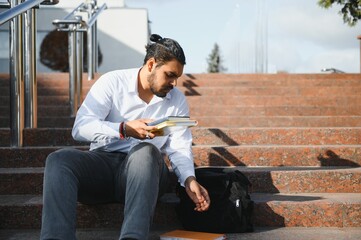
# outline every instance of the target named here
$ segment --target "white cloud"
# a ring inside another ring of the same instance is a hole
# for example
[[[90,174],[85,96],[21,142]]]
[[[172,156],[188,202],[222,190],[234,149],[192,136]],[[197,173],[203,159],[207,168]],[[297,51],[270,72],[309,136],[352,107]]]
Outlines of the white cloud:
[[[359,72],[360,65],[359,52],[351,50],[338,50],[326,51],[312,56],[304,61],[296,67],[295,72],[298,73],[305,73],[320,72],[324,68],[334,68],[350,73],[355,73]]]
[[[288,1],[288,3],[276,9],[274,14],[270,14],[270,32],[281,37],[286,37],[290,39],[306,42],[306,41],[321,45],[325,47],[330,47],[343,49],[344,48],[354,47],[358,45],[357,37],[359,33],[359,26],[351,27],[344,23],[341,16],[338,14],[338,10],[334,8],[326,9],[319,7],[313,0],[311,4],[309,0],[297,5],[292,1]]]

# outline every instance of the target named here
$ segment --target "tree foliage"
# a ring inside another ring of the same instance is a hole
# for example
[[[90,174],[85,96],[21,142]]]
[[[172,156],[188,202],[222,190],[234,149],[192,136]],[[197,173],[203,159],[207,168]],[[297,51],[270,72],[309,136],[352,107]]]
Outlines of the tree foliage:
[[[343,6],[339,13],[343,16],[343,20],[345,24],[346,23],[350,26],[355,26],[357,22],[357,21],[361,19],[361,0],[318,0],[318,4],[322,7],[326,8],[326,9],[331,7],[335,3]]]
[[[222,65],[222,59],[220,55],[220,49],[217,43],[215,43],[213,48],[211,52],[208,57],[207,61],[208,63],[208,67],[207,71],[210,73],[217,73],[222,72],[226,70]]]

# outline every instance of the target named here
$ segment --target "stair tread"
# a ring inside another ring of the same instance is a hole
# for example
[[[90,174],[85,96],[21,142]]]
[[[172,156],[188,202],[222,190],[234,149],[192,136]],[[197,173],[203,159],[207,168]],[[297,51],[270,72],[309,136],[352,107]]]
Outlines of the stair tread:
[[[255,203],[282,202],[282,203],[309,202],[315,201],[322,202],[338,203],[351,204],[361,204],[361,193],[251,193],[251,198]],[[31,206],[42,205],[42,195],[32,194],[15,194],[13,195],[0,195],[0,206],[24,206],[22,205]],[[161,199],[160,202],[165,203],[174,204],[178,202],[177,198],[175,193],[167,193],[164,198]],[[107,203],[98,205],[113,205],[113,203]],[[114,205],[119,205],[118,203],[114,203]],[[81,205],[86,205],[82,204],[78,203]]]
[[[334,166],[246,166],[210,166],[212,168],[221,168],[236,169],[242,172],[283,172],[298,171],[296,172],[307,171],[305,172],[313,171],[313,172],[317,171],[340,172],[344,171],[349,172],[361,172],[361,167]],[[20,167],[18,168],[0,168],[0,174],[12,174],[14,173],[18,174],[25,173],[43,173],[45,167]],[[209,166],[205,167],[198,167],[201,168],[209,168]]]
[[[280,227],[274,228],[260,227],[256,227],[254,232],[248,233],[238,233],[226,234],[228,240],[238,240],[240,239],[255,240],[265,239],[270,240],[293,240],[316,239],[338,240],[343,239],[354,240],[361,239],[361,228],[355,228],[317,227]],[[77,240],[97,240],[101,239],[104,240],[117,239],[119,236],[119,229],[115,227],[113,228],[100,228],[86,229],[88,228],[77,229]],[[0,232],[0,236],[5,240],[17,239],[18,240],[38,240],[40,236],[40,229],[2,229]],[[177,229],[183,229],[180,225],[175,225],[164,228],[154,227],[150,230],[150,232],[148,240],[159,240],[159,236],[164,233]]]

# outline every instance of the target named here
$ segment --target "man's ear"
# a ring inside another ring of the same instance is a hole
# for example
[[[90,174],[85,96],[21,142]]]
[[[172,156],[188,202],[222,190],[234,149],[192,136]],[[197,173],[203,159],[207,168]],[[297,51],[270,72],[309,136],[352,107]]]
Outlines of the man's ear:
[[[147,64],[147,68],[148,72],[152,72],[153,68],[155,67],[156,63],[154,58],[150,58],[149,60],[148,58]]]

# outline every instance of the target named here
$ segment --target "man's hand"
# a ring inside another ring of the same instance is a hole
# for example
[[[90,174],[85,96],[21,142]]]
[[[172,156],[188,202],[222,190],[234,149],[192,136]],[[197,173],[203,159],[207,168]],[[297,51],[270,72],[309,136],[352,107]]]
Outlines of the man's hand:
[[[210,199],[207,190],[197,182],[195,177],[191,176],[186,179],[185,184],[185,188],[188,195],[192,200],[195,204],[196,206],[193,210],[198,211],[200,212],[208,210],[208,209],[210,205]]]
[[[138,119],[136,120],[125,122],[126,126],[126,135],[129,137],[131,137],[139,139],[151,139],[155,137],[157,135],[151,132],[157,129],[155,126],[149,126],[146,124],[154,120],[150,119]]]

